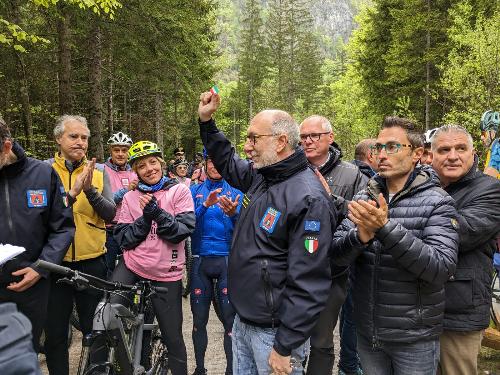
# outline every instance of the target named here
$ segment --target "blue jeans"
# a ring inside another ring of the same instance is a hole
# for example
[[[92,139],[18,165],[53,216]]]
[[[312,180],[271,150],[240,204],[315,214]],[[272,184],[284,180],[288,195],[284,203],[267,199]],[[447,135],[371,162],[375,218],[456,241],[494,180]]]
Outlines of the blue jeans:
[[[278,328],[261,328],[241,322],[239,316],[236,315],[234,321],[232,332],[233,370],[233,375],[268,375],[272,372],[268,362],[269,356],[273,347],[275,334]],[[295,364],[291,375],[302,375],[303,371],[302,364],[305,358],[309,353],[309,339],[303,344],[292,351],[291,357],[295,358]]]
[[[361,367],[359,357],[357,352],[356,327],[353,318],[353,305],[352,290],[349,286],[347,297],[342,307],[340,318],[339,332],[340,334],[340,350],[339,361],[338,368],[347,374],[354,373]]]
[[[379,342],[377,346],[373,348],[371,340],[363,336],[358,333],[357,337],[358,343],[358,351],[362,364],[364,375],[435,375],[440,354],[439,338],[424,340],[412,343],[390,342]]]

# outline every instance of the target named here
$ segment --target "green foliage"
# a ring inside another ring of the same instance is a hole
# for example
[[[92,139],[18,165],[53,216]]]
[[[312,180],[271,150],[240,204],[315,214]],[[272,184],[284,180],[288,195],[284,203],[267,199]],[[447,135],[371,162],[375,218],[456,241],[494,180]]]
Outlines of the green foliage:
[[[488,109],[500,110],[500,9],[496,9],[489,18],[483,11],[477,14],[469,1],[462,1],[449,12],[454,22],[448,31],[452,46],[447,60],[441,67],[443,71],[442,87],[449,101],[449,108],[446,117],[447,122],[457,122],[465,125],[474,133],[478,135],[478,125],[481,114]]]

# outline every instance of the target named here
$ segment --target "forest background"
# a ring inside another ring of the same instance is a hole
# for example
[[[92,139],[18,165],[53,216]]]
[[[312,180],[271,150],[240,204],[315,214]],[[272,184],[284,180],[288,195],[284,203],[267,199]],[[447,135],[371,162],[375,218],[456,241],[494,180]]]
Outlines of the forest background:
[[[264,108],[279,108],[291,112],[299,122],[311,113],[329,117],[346,158],[351,158],[358,140],[375,135],[384,115],[395,114],[413,119],[422,131],[447,123],[458,123],[467,127],[478,141],[480,116],[487,109],[500,110],[500,2],[488,0],[113,0],[1,0],[0,5],[0,113],[9,124],[14,136],[33,156],[46,159],[56,150],[52,132],[55,120],[61,114],[79,114],[87,117],[92,134],[89,154],[101,160],[107,155],[106,141],[113,132],[124,131],[136,139],[156,140],[169,156],[175,146],[185,146],[189,158],[202,149],[198,134],[197,109],[199,94],[216,84],[220,87],[223,103],[215,118],[219,126],[241,151],[250,117]]]

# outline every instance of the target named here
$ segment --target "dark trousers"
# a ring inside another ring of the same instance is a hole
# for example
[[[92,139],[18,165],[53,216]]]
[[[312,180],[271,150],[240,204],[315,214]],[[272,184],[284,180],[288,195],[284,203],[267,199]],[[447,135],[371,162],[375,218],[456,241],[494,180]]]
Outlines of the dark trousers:
[[[151,298],[155,315],[162,335],[162,339],[166,346],[168,351],[168,360],[169,368],[173,375],[187,375],[187,354],[182,332],[182,324],[183,320],[182,311],[182,282],[180,281],[166,282],[153,281],[152,284],[156,286],[168,288],[168,293],[156,293]],[[112,276],[112,280],[121,282],[125,284],[133,284],[139,281],[146,280],[129,270],[122,259],[118,264],[115,269]],[[126,306],[130,303],[126,299],[115,295],[111,299],[112,303],[119,303]]]
[[[121,248],[114,238],[113,231],[114,227],[106,227],[106,245],[107,252],[105,253],[105,257],[108,270],[108,278],[110,278],[114,269],[115,269],[116,261],[118,256],[122,255],[122,250]]]
[[[191,309],[193,316],[193,327],[192,336],[194,347],[196,363],[196,368],[199,372],[204,369],[204,365],[205,355],[208,343],[207,326],[209,316],[210,306],[213,298],[214,286],[217,291],[218,305],[220,309],[221,321],[224,327],[224,349],[227,363],[226,368],[226,375],[232,374],[232,350],[231,335],[235,314],[234,310],[228,299],[227,284],[227,257],[221,256],[214,257],[193,257],[193,264],[191,282]]]
[[[329,297],[326,305],[324,309],[320,314],[311,336],[311,347],[307,370],[307,375],[331,375],[333,370],[334,362],[334,353],[333,334],[338,318],[340,310],[344,302],[346,295],[346,289],[348,273],[344,273],[346,274],[333,279]]]
[[[54,274],[51,282],[51,286],[47,318],[45,328],[46,339],[45,344],[45,349],[47,364],[50,375],[69,375],[68,350],[68,329],[70,316],[73,308],[73,303],[75,303],[83,335],[91,333],[92,329],[93,319],[96,307],[102,297],[102,293],[94,289],[76,290],[73,286],[63,283],[55,283],[61,278]],[[104,256],[100,257],[76,262],[63,262],[63,266],[101,278],[106,278],[106,267]]]
[[[19,311],[29,318],[32,326],[32,335],[33,347],[38,354],[39,348],[39,342],[46,317],[50,286],[49,280],[42,278],[30,288],[22,292],[17,292],[6,289],[7,285],[6,284],[0,285],[0,303],[8,302],[12,302],[16,304]]]
[[[353,315],[354,306],[353,305],[352,289],[349,288],[347,297],[342,308],[340,319],[339,331],[340,335],[340,349],[338,368],[347,374],[356,373],[361,366],[361,363],[357,351],[357,333]]]

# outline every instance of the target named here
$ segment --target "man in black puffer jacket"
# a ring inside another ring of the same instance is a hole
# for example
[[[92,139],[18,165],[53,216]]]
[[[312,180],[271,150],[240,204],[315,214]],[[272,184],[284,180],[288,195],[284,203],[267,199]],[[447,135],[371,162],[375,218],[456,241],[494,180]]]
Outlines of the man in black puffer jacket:
[[[355,165],[342,161],[342,152],[335,142],[331,123],[323,116],[314,115],[305,119],[300,126],[300,137],[302,147],[311,166],[319,171],[326,181],[333,202],[336,206],[339,214],[338,222],[342,221],[347,215],[347,203],[352,199],[354,195],[365,187],[368,180]],[[332,264],[332,280],[329,298],[325,307],[318,318],[311,336],[311,351],[307,368],[307,374],[318,375],[331,375],[334,364],[334,349],[333,334],[339,315],[340,310],[346,297],[348,267],[336,267]],[[351,350],[355,352],[355,341],[354,346]]]
[[[354,311],[358,343],[358,350],[363,368],[370,374],[417,375],[435,375],[439,357],[439,336],[442,332],[445,300],[444,284],[454,272],[457,258],[458,236],[457,214],[453,200],[439,185],[439,179],[429,167],[415,167],[423,151],[421,136],[413,131],[414,126],[409,120],[393,117],[386,117],[373,150],[377,157],[379,175],[370,181],[366,190],[357,195],[349,205],[349,219],[344,220],[334,235],[331,254],[341,266],[355,260]]]
[[[336,215],[326,192],[317,176],[309,167],[303,151],[298,148],[299,136],[298,125],[288,113],[277,110],[262,111],[251,120],[244,150],[252,157],[251,161],[240,159],[228,140],[217,128],[211,117],[220,104],[220,96],[208,92],[201,95],[199,109],[201,138],[218,171],[230,184],[245,193],[239,218],[234,231],[228,270],[228,294],[237,314],[234,321],[232,334],[233,350],[233,372],[240,375],[275,374],[302,374],[302,362],[308,351],[308,340],[315,322],[327,299],[331,281],[328,252],[332,237],[332,229],[336,227]]]
[[[440,375],[465,375],[477,373],[477,358],[481,344],[482,332],[489,324],[489,313],[491,301],[491,286],[493,271],[492,260],[496,247],[496,238],[500,230],[500,181],[482,173],[477,169],[478,159],[475,154],[471,135],[462,126],[448,125],[437,129],[432,139],[433,167],[439,176],[443,187],[455,200],[457,206],[460,238],[457,268],[455,273],[445,285],[446,299],[444,322],[444,331],[441,336]]]

